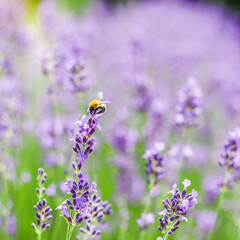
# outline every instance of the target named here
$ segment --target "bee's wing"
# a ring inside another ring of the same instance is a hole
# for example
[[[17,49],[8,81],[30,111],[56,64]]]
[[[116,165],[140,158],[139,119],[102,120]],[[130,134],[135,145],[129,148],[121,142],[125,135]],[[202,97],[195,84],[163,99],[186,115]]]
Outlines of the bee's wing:
[[[104,102],[99,102],[99,104],[106,104],[111,102],[109,101],[102,101]]]
[[[96,95],[96,100],[98,100],[98,101],[102,99],[103,97],[103,93],[102,92],[98,92],[97,97]]]

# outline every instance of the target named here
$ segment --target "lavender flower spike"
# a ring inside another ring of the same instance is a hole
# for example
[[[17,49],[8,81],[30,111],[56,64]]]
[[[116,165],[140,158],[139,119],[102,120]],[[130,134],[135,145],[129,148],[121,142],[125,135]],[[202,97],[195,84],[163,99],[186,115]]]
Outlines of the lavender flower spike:
[[[189,78],[186,83],[181,88],[178,93],[178,101],[176,105],[175,125],[181,127],[188,127],[197,126],[197,117],[201,114],[202,110],[201,99],[202,93],[200,88],[199,87],[195,78]]]
[[[164,169],[164,158],[161,154],[161,153],[165,148],[165,144],[162,142],[158,142],[160,143],[155,143],[154,148],[148,149],[146,151],[143,156],[143,158],[147,159],[147,161],[145,164],[146,167],[145,174],[149,185],[156,185],[159,181],[161,179],[166,176],[166,173]]]
[[[38,171],[38,175],[37,179],[39,188],[36,188],[37,195],[39,200],[35,206],[34,207],[35,212],[36,210],[37,225],[34,224],[36,223],[32,223],[31,225],[35,230],[39,237],[37,238],[41,240],[41,236],[44,231],[50,227],[49,221],[52,219],[52,215],[51,214],[52,210],[48,205],[47,207],[47,202],[45,198],[43,200],[44,195],[46,190],[44,186],[46,179],[47,175],[44,171],[43,169],[39,168]]]
[[[70,240],[75,227],[85,223],[86,228],[81,227],[80,232],[89,236],[89,239],[93,239],[101,233],[100,229],[95,224],[99,225],[103,223],[103,219],[104,215],[111,215],[111,205],[106,201],[102,201],[100,197],[97,196],[96,189],[97,184],[94,182],[91,184],[84,180],[81,170],[82,164],[86,162],[89,154],[93,152],[94,146],[96,141],[93,135],[99,127],[97,118],[105,112],[105,102],[98,102],[98,100],[95,100],[90,103],[88,111],[89,113],[87,120],[85,116],[78,122],[79,126],[79,130],[75,137],[74,142],[73,150],[77,155],[74,162],[72,164],[75,174],[76,180],[72,182],[69,178],[65,185],[67,186],[70,197],[63,202],[63,203],[56,208],[61,210],[61,214],[66,220],[69,225],[69,230],[65,239]],[[97,102],[97,105],[91,104],[93,102]]]
[[[223,160],[219,162],[219,165],[225,169],[225,176],[223,182],[219,183],[220,187],[227,186],[225,187],[231,188],[232,186],[232,181],[239,181],[240,163],[240,128],[235,128],[234,130],[230,132],[228,138],[227,142],[224,146],[223,152],[221,155]]]
[[[187,194],[186,189],[191,185],[191,181],[190,181],[186,179],[182,182],[184,186],[184,187],[181,193],[176,184],[173,185],[173,188],[169,193],[173,194],[170,200],[168,198],[164,201],[162,201],[164,206],[164,210],[159,214],[163,216],[159,218],[160,225],[157,229],[162,232],[164,235],[163,240],[167,239],[168,235],[172,235],[179,227],[179,225],[183,220],[187,221],[186,217],[189,213],[189,209],[196,203],[197,203],[196,196],[197,198],[198,194],[193,188],[192,192]]]

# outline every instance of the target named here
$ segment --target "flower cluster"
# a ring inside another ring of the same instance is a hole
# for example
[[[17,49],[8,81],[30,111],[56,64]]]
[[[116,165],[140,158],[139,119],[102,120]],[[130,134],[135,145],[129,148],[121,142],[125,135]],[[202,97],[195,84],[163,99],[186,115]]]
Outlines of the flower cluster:
[[[239,180],[238,174],[240,169],[240,128],[235,128],[234,130],[229,133],[229,136],[227,142],[224,146],[223,152],[221,155],[223,160],[219,162],[219,165],[226,169],[225,179],[220,184],[221,187],[225,185],[229,187],[230,189],[231,185],[231,182],[235,180]]]
[[[89,116],[89,117],[85,122],[85,115],[80,121],[76,122],[79,124],[79,132],[76,134],[74,142],[73,150],[77,153],[76,162],[73,163],[73,167],[76,171],[77,168],[80,171],[83,162],[86,162],[86,158],[87,159],[89,154],[93,151],[93,148],[96,142],[94,137],[92,136],[99,127],[97,119],[97,115],[94,114]]]
[[[44,171],[44,169],[39,168],[38,171],[38,175],[37,179],[39,188],[36,188],[36,192],[39,200],[35,206],[34,207],[35,212],[36,210],[37,226],[33,223],[31,224],[32,226],[35,230],[37,234],[41,235],[46,229],[50,228],[50,226],[49,222],[52,218],[51,211],[52,213],[52,210],[49,205],[48,207],[46,199],[43,199],[44,195],[46,190],[44,186],[46,179],[47,175]]]
[[[159,214],[163,216],[158,220],[160,221],[160,225],[158,228],[159,232],[160,231],[166,235],[171,235],[179,228],[179,224],[184,220],[188,221],[186,220],[188,219],[184,216],[188,216],[189,210],[194,204],[194,203],[198,203],[197,202],[196,198],[198,194],[193,188],[192,192],[187,194],[186,189],[187,191],[187,187],[191,185],[191,181],[190,181],[186,179],[182,182],[184,186],[182,193],[177,187],[177,183],[173,185],[173,189],[168,193],[172,193],[172,196],[170,200],[168,198],[164,201],[162,201],[164,206],[164,210]]]
[[[75,221],[75,225],[79,225],[83,220],[89,220],[94,217],[99,223],[102,222],[103,215],[109,215],[111,212],[111,206],[107,202],[103,202],[97,195],[96,193],[90,194],[95,191],[97,185],[94,181],[91,186],[84,180],[82,174],[78,174],[78,182],[69,180],[67,182],[68,192],[71,196],[71,200],[68,199],[56,208],[61,210],[61,216],[65,217],[68,222],[72,225],[74,221]],[[69,215],[68,210],[77,212],[75,220]]]
[[[202,110],[201,99],[202,94],[201,90],[198,85],[195,78],[189,78],[185,84],[183,85],[178,93],[178,101],[176,105],[176,111],[175,122],[176,126],[182,126],[187,127],[196,126],[197,124],[197,117],[201,114]]]
[[[99,224],[103,223],[103,221],[102,219],[104,215],[111,215],[112,211],[111,209],[111,205],[106,201],[102,201],[100,197],[99,198],[95,192],[90,198],[88,203],[89,209],[89,217],[84,218],[87,219],[85,224],[85,228],[81,227],[80,230],[81,233],[88,235],[93,238],[101,234],[101,231],[94,225],[92,225],[92,222],[96,222]]]
[[[155,144],[154,148],[150,149],[149,149],[144,153],[143,158],[147,159],[147,161],[145,164],[147,168],[145,171],[145,174],[147,178],[148,184],[152,184],[156,185],[159,181],[161,178],[165,177],[166,174],[164,170],[164,158],[161,154],[165,147],[165,144],[161,142],[159,143],[155,143]],[[154,178],[153,182],[151,181],[152,177]]]

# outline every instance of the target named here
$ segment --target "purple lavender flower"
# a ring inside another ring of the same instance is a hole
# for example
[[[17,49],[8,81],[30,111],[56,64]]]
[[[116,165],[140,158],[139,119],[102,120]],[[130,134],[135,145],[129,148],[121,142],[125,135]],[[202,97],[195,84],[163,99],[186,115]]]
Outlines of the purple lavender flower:
[[[104,113],[97,107],[92,109],[88,108],[89,117],[84,116],[81,120],[77,122],[79,126],[79,130],[76,134],[74,141],[73,151],[78,155],[72,165],[72,166],[75,171],[76,181],[67,180],[66,185],[68,189],[68,193],[71,197],[63,202],[63,203],[56,208],[61,210],[61,216],[63,216],[71,227],[67,234],[67,239],[70,240],[73,232],[74,228],[83,222],[86,224],[86,229],[82,228],[79,230],[83,233],[88,235],[92,238],[96,236],[100,235],[101,231],[95,226],[96,223],[100,224],[104,222],[102,219],[104,215],[111,215],[111,205],[106,201],[103,202],[100,197],[97,196],[96,191],[96,184],[94,181],[91,185],[86,181],[84,180],[83,176],[80,172],[83,164],[87,159],[89,154],[92,153],[96,141],[93,135],[99,127],[97,118]]]
[[[9,215],[6,221],[6,233],[10,236],[15,234],[16,232],[16,221],[17,223],[15,215],[11,214],[12,215]]]
[[[71,155],[71,151],[69,149],[70,145],[69,141],[63,141],[65,138],[68,139],[72,136],[73,128],[69,127],[69,121],[72,121],[73,117],[65,116],[62,114],[57,116],[53,116],[54,114],[47,111],[44,117],[41,121],[38,127],[38,137],[42,147],[46,150],[45,161],[45,166],[54,166],[58,163],[60,165],[64,163],[66,155],[69,156]],[[61,151],[58,150],[61,149]]]
[[[134,151],[134,147],[137,141],[137,138],[138,136],[136,132],[128,128],[122,124],[118,123],[114,128],[113,132],[111,136],[111,142],[114,146],[118,152],[122,154],[132,152]]]
[[[218,188],[219,176],[215,174],[213,175],[209,175],[204,178],[202,184],[203,189],[205,190],[205,194],[206,202],[209,203],[213,203],[216,198],[219,194],[219,186]]]
[[[145,171],[145,174],[147,178],[148,184],[152,184],[156,185],[162,177],[163,178],[166,174],[164,170],[164,158],[162,154],[161,156],[161,152],[165,149],[165,144],[161,142],[162,143],[155,143],[155,144],[154,148],[150,149],[149,149],[144,153],[143,158],[147,159],[147,161],[145,164],[147,168]],[[154,177],[154,179],[151,178]]]
[[[202,238],[208,235],[211,231],[213,227],[216,217],[216,213],[212,211],[204,211],[200,212],[201,211],[197,212],[196,213],[195,217],[197,226],[198,234],[201,238]]]
[[[148,228],[150,224],[154,223],[155,219],[154,221],[154,214],[152,213],[142,213],[141,218],[140,218],[136,220],[138,225],[141,230],[143,229],[147,229]]]
[[[173,189],[168,193],[172,193],[172,197],[169,201],[168,197],[165,201],[162,201],[164,206],[164,210],[159,214],[163,216],[159,218],[160,224],[158,228],[158,230],[162,232],[164,235],[164,237],[168,235],[172,235],[179,227],[179,225],[183,220],[187,221],[186,217],[189,213],[189,209],[196,203],[197,203],[196,196],[197,198],[198,194],[193,188],[192,192],[187,194],[187,188],[191,185],[191,181],[190,181],[186,179],[182,182],[184,186],[184,187],[181,193],[176,184],[173,185]]]
[[[222,156],[222,161],[219,162],[219,165],[225,169],[225,176],[223,180],[220,184],[221,187],[226,186],[229,188],[233,187],[232,186],[232,182],[234,181],[238,181],[239,180],[238,175],[240,168],[240,128],[235,128],[233,131],[229,132],[229,134],[227,142],[224,146],[223,152],[221,156]]]
[[[83,162],[86,162],[86,158],[87,159],[89,154],[93,151],[95,143],[96,143],[95,138],[92,136],[99,127],[97,117],[98,116],[94,114],[89,116],[89,118],[85,120],[86,116],[84,116],[81,120],[77,122],[79,126],[79,130],[75,137],[74,142],[73,150],[77,153],[76,161],[77,162],[73,164],[73,168],[76,169],[80,170]]]
[[[123,125],[123,123],[116,123],[112,129],[111,134],[110,143],[114,146],[117,151],[116,155],[113,159],[113,164],[118,167],[117,183],[116,192],[115,198],[118,203],[124,205],[122,200],[126,198],[131,202],[141,199],[144,194],[144,183],[142,179],[138,174],[138,164],[134,161],[135,157],[134,155],[134,151],[136,144],[138,135],[136,131],[130,129]]]
[[[115,198],[117,203],[122,204],[121,201],[123,199],[123,195],[129,202],[135,202],[140,200],[144,195],[144,182],[142,178],[138,175],[136,165],[133,161],[130,161],[133,159],[129,159],[129,156],[118,156],[114,159],[114,163],[118,168],[117,183],[116,190],[116,194]]]
[[[87,80],[87,75],[85,72],[85,66],[82,62],[75,60],[73,60],[68,63],[67,64],[67,70],[69,74],[69,81],[71,86],[72,92],[84,92],[87,88],[89,84],[89,83]]]
[[[239,153],[240,149],[240,128],[235,128],[233,131],[229,132],[229,136],[227,142],[224,146],[224,151],[221,156],[222,156],[223,162],[219,162],[219,165],[226,168],[227,170],[239,168],[240,166],[240,161],[239,157],[240,157]]]
[[[199,115],[200,115],[202,111],[201,98],[202,94],[201,90],[198,85],[195,78],[189,78],[186,83],[181,88],[178,93],[178,101],[176,105],[176,111],[175,122],[177,126],[182,126],[187,127],[196,126],[197,124],[197,119]]]
[[[35,206],[34,207],[35,212],[36,210],[37,225],[34,223],[31,224],[35,231],[39,236],[50,227],[49,221],[52,219],[52,215],[51,214],[52,210],[48,205],[47,207],[47,202],[45,198],[43,198],[46,191],[45,187],[44,186],[46,179],[47,175],[44,171],[43,169],[39,168],[38,171],[38,175],[37,179],[39,188],[36,188],[36,192],[39,200]]]
[[[16,217],[12,211],[13,206],[12,201],[9,197],[4,205],[3,202],[0,202],[0,230],[3,230],[3,227],[5,227],[5,231],[7,235],[12,236],[16,233],[17,227],[17,221]]]

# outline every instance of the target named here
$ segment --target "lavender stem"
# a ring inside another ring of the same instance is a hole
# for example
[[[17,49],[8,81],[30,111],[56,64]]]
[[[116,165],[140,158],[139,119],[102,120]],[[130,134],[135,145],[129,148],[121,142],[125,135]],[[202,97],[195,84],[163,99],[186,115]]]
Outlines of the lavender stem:
[[[42,235],[42,231],[41,233],[37,234],[37,240],[41,240]]]
[[[223,187],[220,188],[220,195],[217,203],[216,210],[216,218],[214,224],[214,225],[211,232],[209,236],[209,240],[210,240],[214,237],[217,225],[218,225],[220,213],[221,213],[221,203],[224,197],[225,193],[227,189],[224,185],[227,178],[228,178],[227,173],[228,172],[225,172],[224,177],[223,183]]]
[[[171,224],[170,224],[163,237],[163,240],[167,240],[167,239],[169,236],[168,231],[169,233],[169,229],[170,231],[172,227],[174,223],[174,222]]]
[[[151,201],[151,191],[154,186],[154,182],[152,180],[151,183],[149,185],[149,195],[148,193],[147,199],[143,213],[145,213],[149,212],[150,205]],[[142,230],[140,233],[140,235],[139,240],[144,240],[145,238],[145,237],[147,230]]]

